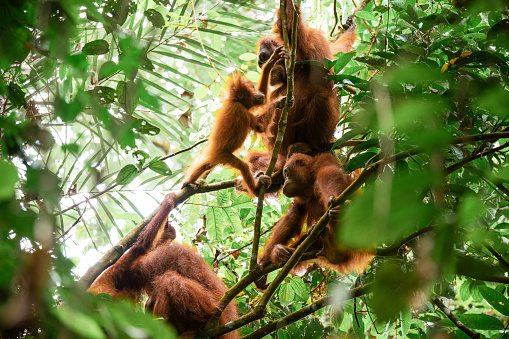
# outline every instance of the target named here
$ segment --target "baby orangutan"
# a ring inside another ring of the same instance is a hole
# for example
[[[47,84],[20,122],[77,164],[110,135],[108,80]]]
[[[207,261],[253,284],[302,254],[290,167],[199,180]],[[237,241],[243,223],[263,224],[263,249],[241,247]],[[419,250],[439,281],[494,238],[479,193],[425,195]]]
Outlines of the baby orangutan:
[[[249,194],[255,196],[262,185],[270,186],[270,177],[261,174],[256,181],[251,171],[248,164],[236,157],[233,153],[241,147],[251,130],[261,131],[261,127],[256,116],[251,112],[252,108],[262,105],[265,101],[265,95],[257,91],[252,82],[236,73],[228,82],[226,93],[222,100],[222,107],[217,111],[214,124],[206,146],[197,162],[193,163],[186,173],[182,187],[195,184],[198,179],[213,169],[216,165],[224,164],[239,170]]]

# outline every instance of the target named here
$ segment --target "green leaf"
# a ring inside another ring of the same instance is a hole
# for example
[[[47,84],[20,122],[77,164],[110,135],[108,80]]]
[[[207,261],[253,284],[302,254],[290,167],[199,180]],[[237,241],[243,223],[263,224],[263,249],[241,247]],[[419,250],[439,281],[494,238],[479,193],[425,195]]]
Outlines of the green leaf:
[[[160,129],[156,126],[152,125],[147,121],[144,119],[136,119],[134,127],[137,132],[142,134],[154,136],[160,133]]]
[[[164,26],[165,22],[163,15],[161,13],[154,9],[148,9],[148,10],[144,12],[145,15],[152,24],[154,27],[161,28]]]
[[[294,299],[295,295],[295,291],[290,283],[284,283],[280,285],[279,290],[279,299],[282,305],[287,305],[291,303]]]
[[[468,279],[461,284],[460,291],[460,296],[463,301],[467,301],[470,297],[471,296],[470,287],[470,282]]]
[[[217,243],[224,243],[223,232],[224,224],[222,210],[219,208],[213,207],[209,207],[206,214],[207,220],[206,219],[207,229],[209,234],[212,240]]]
[[[69,122],[74,121],[77,116],[82,112],[83,107],[81,103],[77,98],[69,103],[59,97],[55,98],[55,114],[59,117],[65,122]]]
[[[149,168],[155,172],[159,174],[168,176],[172,174],[172,172],[166,163],[160,160],[154,160],[149,163]]]
[[[345,164],[345,168],[349,171],[353,171],[356,169],[360,168],[364,168],[369,160],[374,157],[377,153],[373,152],[365,152],[358,155],[353,158],[347,163]]]
[[[2,178],[0,181],[0,201],[8,200],[14,197],[15,187],[16,182],[19,180],[16,167],[11,163],[0,159],[0,174]]]
[[[117,64],[115,62],[111,61],[106,61],[106,62],[102,64],[98,72],[98,80],[100,81],[105,79],[111,76],[116,73],[119,69]]]
[[[132,81],[125,82],[120,80],[117,85],[116,92],[119,104],[124,108],[129,115],[132,115],[138,103],[138,84]]]
[[[121,185],[126,185],[132,182],[138,175],[138,171],[135,165],[130,164],[123,167],[118,174],[116,180],[116,184]]]
[[[400,312],[400,315],[401,331],[404,338],[408,333],[411,325],[412,315],[410,311],[411,310],[405,309]]]
[[[99,40],[95,40],[85,44],[82,49],[82,53],[86,55],[100,55],[105,54],[109,52],[109,44],[106,40],[100,39]]]
[[[472,329],[481,330],[504,330],[504,325],[500,320],[495,317],[483,314],[460,314],[455,316],[466,326]],[[443,319],[436,324],[442,326],[457,327],[450,319]]]
[[[292,278],[291,282],[292,288],[301,301],[306,301],[309,297],[309,293],[307,289],[306,285],[303,280],[298,276],[296,276]]]
[[[235,209],[228,207],[226,207],[222,210],[224,211],[229,224],[232,228],[234,233],[238,234],[242,234],[243,232],[242,222],[241,222],[238,211]]]
[[[208,91],[208,88],[204,86],[200,86],[195,90],[194,94],[194,98],[197,100],[199,100],[203,98],[207,95]]]
[[[334,66],[334,71],[335,73],[339,73],[350,61],[356,54],[356,52],[352,52],[346,53],[340,52],[336,58],[336,62]]]
[[[357,318],[359,323],[357,323],[356,316],[356,315],[352,313],[351,318],[352,322],[352,326],[356,337],[359,338],[365,338],[365,337],[364,333],[365,329],[363,318],[361,313],[357,313]],[[354,302],[358,303],[358,299],[355,299]]]
[[[103,339],[107,338],[99,325],[90,317],[84,314],[68,308],[55,308],[54,312],[57,317],[67,328],[85,338],[96,339]]]
[[[356,17],[368,20],[376,20],[376,18],[374,14],[370,12],[364,11],[360,11],[356,13],[355,14]]]
[[[98,99],[101,103],[106,105],[111,103],[114,102],[115,94],[115,89],[109,87],[103,86],[95,86],[93,90],[87,91],[89,94]]]
[[[239,59],[245,61],[255,60],[257,58],[256,54],[252,53],[244,53],[239,56]]]
[[[19,85],[14,83],[10,83],[8,86],[8,98],[11,103],[16,107],[18,108],[27,106],[27,104],[24,91],[22,89]]]
[[[324,58],[323,61],[323,63],[326,69],[329,70],[334,66],[335,63],[336,62],[327,58]]]
[[[509,316],[509,302],[507,298],[503,294],[491,288],[484,286],[480,286],[478,289],[483,297],[491,306],[504,315]]]
[[[334,148],[349,140],[354,138],[354,137],[359,135],[362,133],[357,130],[351,130],[347,132],[340,138],[334,143],[333,148]]]

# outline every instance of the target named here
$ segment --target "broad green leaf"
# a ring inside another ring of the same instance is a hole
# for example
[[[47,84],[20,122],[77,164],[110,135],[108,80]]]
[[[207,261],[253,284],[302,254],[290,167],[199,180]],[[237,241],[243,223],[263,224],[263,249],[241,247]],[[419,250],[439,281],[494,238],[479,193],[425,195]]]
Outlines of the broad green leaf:
[[[207,94],[208,92],[208,88],[204,86],[201,86],[197,88],[194,93],[194,98],[197,100],[203,99]]]
[[[152,24],[154,27],[161,28],[163,27],[165,23],[163,15],[161,13],[154,9],[149,9],[143,13],[145,14],[145,15]]]
[[[509,302],[507,298],[503,294],[491,288],[484,286],[479,286],[479,290],[484,299],[494,308],[502,314],[509,317]]]
[[[160,160],[154,160],[149,163],[149,168],[153,171],[159,174],[168,176],[172,174],[172,172],[171,170],[166,163]]]
[[[291,282],[292,288],[301,301],[306,301],[309,297],[309,293],[305,283],[304,282],[299,276],[296,276],[292,278]]]
[[[98,74],[98,80],[101,81],[111,76],[116,73],[119,69],[117,64],[115,62],[111,61],[105,61],[107,62],[103,63],[99,69]]]
[[[241,222],[238,211],[235,209],[229,207],[225,207],[223,210],[225,213],[225,218],[227,218],[228,222],[228,223],[232,228],[234,233],[238,234],[242,234],[243,232],[242,222]]]
[[[455,316],[466,326],[471,329],[482,330],[503,330],[504,326],[500,320],[493,316],[482,314],[456,314]],[[436,324],[442,326],[457,327],[450,319],[443,319]]]
[[[247,61],[255,60],[257,58],[256,54],[252,53],[245,53],[239,56],[239,58],[240,60]]]
[[[219,206],[225,206],[229,200],[229,195],[227,191],[226,190],[222,190],[218,192],[216,199],[217,201]]]
[[[360,168],[364,168],[369,160],[374,157],[377,153],[373,152],[365,152],[358,155],[353,158],[347,163],[345,165],[348,171],[353,171],[356,169]]]
[[[460,296],[463,301],[467,301],[471,297],[470,286],[470,281],[467,280],[463,282],[460,287]]]
[[[412,313],[407,309],[405,309],[400,312],[400,320],[401,330],[403,337],[407,335],[409,331],[411,324],[412,317]]]
[[[72,309],[66,308],[55,308],[53,312],[62,323],[68,328],[75,333],[85,338],[96,339],[103,339],[107,338],[101,328],[96,321],[92,318],[82,313]]]
[[[377,20],[377,19],[373,13],[365,11],[360,11],[355,14],[355,15],[360,18],[362,18],[368,20]]]
[[[82,49],[82,53],[86,55],[100,55],[105,54],[109,52],[109,44],[106,40],[100,39],[99,40],[95,40],[85,44]]]
[[[335,73],[339,73],[350,61],[356,54],[356,52],[342,53],[341,51],[336,58],[336,61],[334,65],[334,71]]]
[[[123,81],[119,81],[116,89],[116,93],[118,100],[119,104],[124,108],[129,115],[132,115],[138,103],[138,84],[132,81],[125,82]]]
[[[295,292],[293,288],[290,283],[283,282],[280,286],[279,289],[279,299],[282,305],[287,305],[291,303],[294,299],[295,295]]]
[[[138,171],[135,165],[130,164],[123,167],[118,174],[116,179],[116,183],[119,185],[126,185],[132,182],[138,175]]]
[[[148,135],[154,136],[160,133],[160,128],[157,127],[150,124],[147,120],[143,119],[137,119],[134,127],[138,133]]]
[[[17,170],[15,166],[11,163],[0,159],[0,172],[2,179],[0,182],[0,201],[7,200],[14,197],[15,187],[16,182],[19,180]]]
[[[90,95],[96,98],[103,104],[109,104],[113,102],[114,102],[115,96],[115,89],[105,86],[95,86],[93,90],[87,91]]]
[[[25,107],[28,105],[27,104],[24,91],[22,89],[19,85],[14,83],[10,83],[8,86],[8,98],[11,103],[16,107],[20,108],[21,107]]]
[[[433,183],[436,178],[430,173],[410,173],[412,174],[394,176],[391,180],[378,183],[365,190],[362,194],[353,198],[350,206],[344,206],[344,218],[337,236],[337,240],[354,247],[368,247],[374,244],[391,243],[404,234],[408,234],[429,224],[434,213],[433,205],[424,203],[419,193]],[[412,218],[407,217],[412,214]]]
[[[207,229],[208,233],[212,240],[216,243],[223,243],[224,240],[223,235],[223,230],[224,226],[222,210],[216,207],[209,207],[206,214],[207,220]]]

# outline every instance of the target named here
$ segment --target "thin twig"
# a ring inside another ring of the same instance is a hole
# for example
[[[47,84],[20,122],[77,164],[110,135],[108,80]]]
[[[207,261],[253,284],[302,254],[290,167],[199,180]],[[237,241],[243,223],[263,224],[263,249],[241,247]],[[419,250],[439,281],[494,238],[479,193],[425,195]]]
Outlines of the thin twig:
[[[212,61],[208,55],[202,41],[198,26],[198,22],[195,9],[195,5],[194,0],[191,0],[192,7],[193,9],[193,13],[195,25],[196,30],[200,44],[204,53],[213,69],[214,69],[220,78],[224,81],[225,81],[219,72],[215,67]]]
[[[57,240],[59,240],[63,238],[69,233],[71,229],[79,223],[86,211],[86,206],[85,206],[82,213],[80,215],[77,219],[63,234],[59,236]]]
[[[189,147],[175,152],[159,159],[161,161],[163,161],[175,156],[182,153],[186,152],[203,143],[207,141],[208,141],[207,137],[206,139],[203,139],[197,142],[191,146]]]
[[[330,32],[330,37],[332,37],[335,29],[338,23],[339,18],[338,20],[337,7],[337,0],[334,0],[333,3],[334,16],[335,20],[334,24]]]
[[[376,254],[380,256],[389,256],[397,254],[398,250],[404,245],[418,236],[422,235],[423,234],[434,230],[434,227],[430,225],[430,226],[425,227],[415,232],[414,232],[401,240],[401,241],[397,242],[386,248],[377,248],[376,250]]]
[[[60,215],[70,210],[75,208],[80,205],[84,203],[88,203],[89,201],[94,199],[110,191],[119,185],[117,184],[113,184],[113,185],[91,196],[80,202],[76,203],[69,207],[54,214],[56,216]],[[167,156],[160,158],[159,160],[163,161],[182,153],[186,152],[201,144],[205,142],[209,139],[204,139],[197,142],[191,146],[182,150],[177,151]],[[139,174],[148,168],[149,168],[150,165],[146,165],[137,173]]]
[[[291,44],[289,42],[286,21],[286,7],[285,0],[281,0],[280,11],[281,24],[283,28],[283,37],[285,48],[288,51],[290,44],[292,48],[290,60],[286,60],[287,86],[287,92],[285,102],[278,125],[278,131],[273,151],[269,165],[266,172],[266,175],[271,175],[276,163],[277,159],[283,140],[286,128],[287,119],[289,108],[289,104],[293,96],[294,82],[294,75],[295,59],[297,43],[297,19],[298,21],[297,12],[294,7],[292,22],[292,40]],[[253,244],[250,261],[250,271],[254,270],[257,265],[257,261],[261,226],[261,219],[263,208],[264,196],[267,188],[262,186],[259,192],[254,225],[253,240]]]
[[[366,54],[366,56],[369,56],[371,50],[374,45],[375,42],[378,35],[379,30],[382,22],[383,16],[381,16],[380,19],[377,29],[375,33],[372,37],[372,41],[368,50]]]

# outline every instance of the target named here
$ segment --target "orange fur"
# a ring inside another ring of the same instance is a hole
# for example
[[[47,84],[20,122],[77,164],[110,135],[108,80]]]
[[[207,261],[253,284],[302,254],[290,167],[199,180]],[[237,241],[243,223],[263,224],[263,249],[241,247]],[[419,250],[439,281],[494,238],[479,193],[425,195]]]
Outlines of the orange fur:
[[[260,258],[259,263],[262,267],[271,262],[281,265],[287,261],[296,248],[304,240],[307,235],[301,235],[302,228],[306,223],[308,232],[327,210],[330,199],[339,195],[349,186],[352,180],[341,168],[340,162],[331,153],[323,153],[313,157],[299,153],[295,153],[288,158],[284,169],[285,183],[283,189],[285,195],[294,199],[283,217],[277,222]],[[321,264],[345,273],[355,270],[363,270],[370,261],[373,255],[366,251],[354,251],[343,248],[336,243],[336,229],[338,221],[334,215],[319,238],[312,246],[310,250],[320,250],[319,257],[316,261]]]
[[[154,315],[162,316],[178,330],[180,337],[194,338],[198,329],[204,325],[217,306],[219,301],[227,290],[225,284],[214,274],[212,270],[195,249],[183,244],[172,243],[176,235],[174,228],[166,222],[168,214],[174,207],[175,195],[170,193],[165,198],[157,214],[145,228],[131,248],[119,260],[100,275],[88,289],[92,294],[108,293],[115,299],[125,298],[139,302],[142,294],[146,293],[148,297],[145,307],[152,311]],[[224,324],[237,318],[237,312],[234,303],[230,303],[223,313],[220,319],[220,324]],[[238,338],[238,333],[234,330],[221,338],[233,339]]]
[[[214,124],[206,146],[202,152],[198,161],[192,164],[190,168],[186,171],[186,175],[182,187],[195,183],[201,177],[205,175],[217,165],[222,164],[232,167],[240,171],[248,191],[251,195],[255,195],[262,184],[267,184],[266,177],[264,182],[256,181],[250,171],[248,164],[236,157],[233,153],[241,148],[250,131],[259,129],[257,117],[249,111],[254,107],[264,104],[265,96],[261,93],[257,92],[252,82],[237,74],[228,81],[226,92],[222,99],[222,107],[216,112],[216,116]]]
[[[333,81],[324,78],[330,74],[326,69],[308,64],[296,64],[294,75],[294,104],[289,110],[287,123],[280,154],[286,159],[288,147],[296,142],[303,142],[309,144],[314,151],[319,151],[323,145],[332,141],[339,117],[339,105],[336,92],[333,88]],[[344,33],[333,43],[329,43],[323,31],[306,26],[300,15],[297,24],[297,40],[296,61],[313,60],[322,62],[324,57],[332,59],[334,52],[350,50],[355,39],[355,28],[351,28]],[[258,170],[262,169],[259,165],[264,163],[268,164],[274,145],[277,133],[278,124],[281,114],[281,110],[274,106],[274,102],[286,94],[287,89],[285,69],[278,63],[271,71],[270,80],[274,88],[268,95],[267,105],[264,112],[264,133],[260,134],[262,141],[268,150],[264,155],[256,154],[257,163],[251,165]],[[283,29],[278,10],[277,19],[273,27],[274,34],[261,37],[257,43],[258,61],[260,68],[266,62],[277,47],[283,45],[282,35]],[[291,27],[294,8],[291,0],[286,0],[287,31],[291,39]]]
[[[345,31],[341,34],[338,37],[334,42],[332,42],[330,46],[332,54],[335,55],[340,52],[346,53],[350,52],[354,43],[356,39],[356,26],[354,21],[351,26]]]

